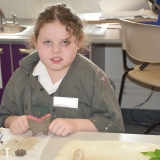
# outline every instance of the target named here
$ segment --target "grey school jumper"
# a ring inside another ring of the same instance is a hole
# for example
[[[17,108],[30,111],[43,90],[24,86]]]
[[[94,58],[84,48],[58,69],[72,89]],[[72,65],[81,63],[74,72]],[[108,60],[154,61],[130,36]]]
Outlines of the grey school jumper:
[[[38,52],[34,52],[34,53],[26,57],[20,61],[20,68],[17,69],[12,76],[7,85],[4,92],[0,109],[0,127],[2,127],[4,122],[5,118],[12,115],[32,115],[37,117],[41,117],[48,113],[51,113],[51,120],[58,118],[83,118],[91,120],[100,132],[124,132],[124,127],[120,108],[117,101],[114,90],[112,88],[108,80],[105,76],[102,70],[101,70],[94,64],[89,60],[83,56],[78,53],[68,72],[62,81],[58,89],[53,95],[49,95],[38,81],[36,77],[32,76],[33,69],[39,60]],[[78,109],[65,108],[53,106],[53,96],[64,97],[70,97],[79,98]]]

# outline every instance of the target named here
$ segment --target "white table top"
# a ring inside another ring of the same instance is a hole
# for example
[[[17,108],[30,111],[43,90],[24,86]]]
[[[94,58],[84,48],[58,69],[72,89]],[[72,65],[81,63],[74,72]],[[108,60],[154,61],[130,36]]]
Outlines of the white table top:
[[[4,143],[0,143],[0,160],[4,159],[5,160],[5,156],[4,155],[5,153],[4,148],[6,147],[10,147],[9,154],[14,160],[39,160],[41,156],[43,150],[45,146],[49,140],[51,138],[52,134],[50,134],[47,136],[42,134],[32,137],[32,135],[31,131],[29,131],[23,134],[19,135],[14,135],[9,131],[11,130],[7,129],[0,128],[0,132],[4,133],[3,134],[3,136],[1,140]],[[26,155],[21,157],[15,157],[15,151],[19,149],[23,149],[26,150]],[[10,160],[9,158],[8,160]]]
[[[149,143],[153,144],[160,145],[160,136],[158,135],[147,135],[133,134],[117,133],[87,132],[77,132],[69,135],[65,137],[58,136],[50,134],[48,136],[44,135],[37,135],[33,137],[32,136],[31,132],[29,131],[21,135],[13,135],[10,131],[9,129],[0,129],[0,130],[3,134],[3,139],[2,137],[3,144],[0,144],[0,157],[2,156],[4,151],[3,151],[6,146],[11,148],[10,153],[11,156],[15,152],[15,148],[20,147],[17,149],[22,149],[26,148],[26,150],[27,154],[23,157],[16,157],[16,160],[45,160],[45,159],[49,160],[53,160],[56,155],[61,148],[68,142],[74,140],[82,140],[93,141],[100,140],[121,141],[128,142],[145,143]]]
[[[53,160],[53,159],[56,155],[66,143],[72,140],[85,140],[89,141],[104,140],[117,141],[132,142],[145,143],[149,143],[153,144],[160,145],[160,136],[158,135],[143,135],[133,134],[115,133],[111,133],[93,132],[78,132],[69,135],[65,137],[55,136],[54,134],[48,142],[42,153],[41,158],[40,160],[44,160],[46,156],[47,158],[47,160]]]
[[[88,40],[93,44],[119,44],[123,43],[121,41],[121,29],[112,29],[108,28],[107,30],[106,28],[106,31],[104,35],[90,35],[88,36]]]
[[[106,29],[106,31],[104,35],[89,35],[87,39],[88,39],[89,42],[99,44],[121,44],[121,29]],[[26,41],[26,40],[30,38],[28,35],[0,35],[0,40],[3,42],[0,42],[0,43],[4,42],[2,43],[22,43]]]

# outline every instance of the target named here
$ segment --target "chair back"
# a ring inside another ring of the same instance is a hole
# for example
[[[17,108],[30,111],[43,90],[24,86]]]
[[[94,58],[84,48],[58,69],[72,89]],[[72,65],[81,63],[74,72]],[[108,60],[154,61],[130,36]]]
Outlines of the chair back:
[[[133,22],[126,20],[121,19],[120,21],[122,29],[122,49],[125,50],[126,50],[130,57],[131,57],[136,60],[143,62],[154,63],[160,63],[160,26],[139,23]]]

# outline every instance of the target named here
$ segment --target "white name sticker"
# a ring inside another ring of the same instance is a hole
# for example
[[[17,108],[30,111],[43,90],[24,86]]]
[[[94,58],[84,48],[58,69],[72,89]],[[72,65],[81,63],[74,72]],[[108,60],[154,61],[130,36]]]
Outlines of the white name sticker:
[[[53,102],[53,106],[59,107],[74,108],[78,108],[78,98],[63,97],[54,97]]]

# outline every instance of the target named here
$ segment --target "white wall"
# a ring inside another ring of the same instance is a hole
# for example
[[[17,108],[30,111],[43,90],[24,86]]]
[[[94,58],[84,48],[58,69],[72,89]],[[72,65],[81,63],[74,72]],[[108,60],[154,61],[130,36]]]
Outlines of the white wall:
[[[80,13],[86,13],[97,12],[101,12],[101,10],[98,4],[98,1],[100,0],[83,0],[77,1],[79,0],[0,0],[0,7],[3,11],[7,19],[8,18],[12,18],[11,13],[12,12],[16,13],[17,14],[19,18],[34,18],[37,13],[39,13],[39,10],[42,10],[40,9],[45,7],[44,6],[49,4],[58,3],[62,2],[65,3],[74,9],[75,12]]]

